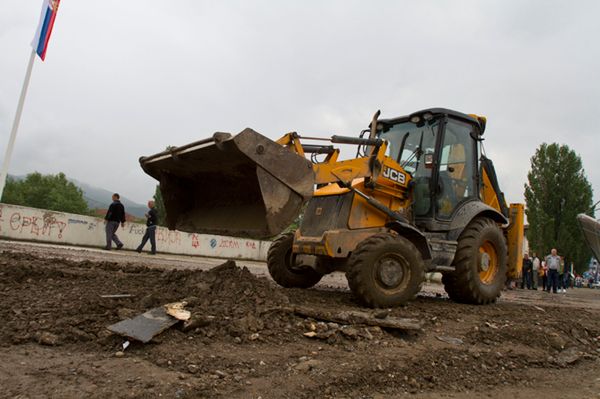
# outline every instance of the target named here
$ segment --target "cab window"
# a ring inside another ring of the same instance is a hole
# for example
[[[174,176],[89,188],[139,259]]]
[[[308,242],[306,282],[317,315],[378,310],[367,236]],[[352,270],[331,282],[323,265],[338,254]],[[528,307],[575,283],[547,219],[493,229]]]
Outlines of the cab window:
[[[440,157],[438,182],[439,192],[437,200],[437,213],[440,218],[449,218],[459,203],[476,195],[475,190],[475,144],[472,137],[473,125],[450,119],[446,126],[444,134]]]
[[[438,120],[433,120],[425,123],[417,124],[410,122],[406,122],[394,125],[382,134],[382,138],[388,140],[389,144],[387,155],[396,160],[403,168],[407,172],[413,177],[414,193],[413,209],[416,217],[429,215],[432,211],[431,185],[432,173],[432,165],[425,165],[425,159],[433,159],[435,152],[436,143],[440,124]]]

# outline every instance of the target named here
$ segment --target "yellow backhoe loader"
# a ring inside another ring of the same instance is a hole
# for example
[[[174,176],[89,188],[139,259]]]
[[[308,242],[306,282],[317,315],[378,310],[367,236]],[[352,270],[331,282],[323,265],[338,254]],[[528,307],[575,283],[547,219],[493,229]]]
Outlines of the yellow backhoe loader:
[[[268,254],[268,268],[273,280],[285,287],[312,287],[326,274],[335,271],[345,271],[351,291],[362,304],[372,307],[388,307],[402,304],[414,298],[421,288],[425,272],[442,272],[445,289],[453,300],[466,303],[485,304],[494,302],[501,292],[508,277],[516,277],[520,271],[523,240],[523,204],[507,205],[500,189],[492,162],[481,151],[486,118],[435,107],[398,118],[380,119],[378,110],[368,127],[356,137],[334,136],[328,139],[301,136],[293,131],[275,142],[248,128],[236,135],[216,132],[213,137],[139,159],[144,171],[159,180],[169,228],[185,231],[259,238],[272,237],[282,232],[302,213],[299,229],[274,239]],[[347,144],[356,146],[356,158],[338,161],[340,150],[333,144]]]

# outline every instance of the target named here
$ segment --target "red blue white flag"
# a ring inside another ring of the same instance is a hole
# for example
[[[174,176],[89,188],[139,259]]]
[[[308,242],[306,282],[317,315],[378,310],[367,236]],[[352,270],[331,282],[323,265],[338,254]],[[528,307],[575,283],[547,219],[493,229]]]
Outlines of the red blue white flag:
[[[42,13],[41,11],[40,21],[36,33],[32,42],[32,47],[43,61],[45,58],[47,48],[58,9],[60,0],[43,0]]]

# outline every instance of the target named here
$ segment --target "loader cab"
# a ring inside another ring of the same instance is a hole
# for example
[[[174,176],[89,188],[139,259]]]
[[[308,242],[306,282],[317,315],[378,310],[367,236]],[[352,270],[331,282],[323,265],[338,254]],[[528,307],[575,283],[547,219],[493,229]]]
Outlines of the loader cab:
[[[379,121],[380,136],[389,142],[388,155],[397,161],[412,177],[413,211],[416,225],[424,225],[429,230],[443,230],[453,218],[455,212],[466,202],[479,198],[478,179],[478,140],[483,130],[482,121],[468,115],[445,109],[428,109],[400,118]]]

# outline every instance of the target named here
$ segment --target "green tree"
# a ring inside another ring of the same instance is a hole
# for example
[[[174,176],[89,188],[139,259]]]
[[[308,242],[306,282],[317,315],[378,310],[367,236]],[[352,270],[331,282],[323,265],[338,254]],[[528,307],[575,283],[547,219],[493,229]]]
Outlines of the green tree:
[[[155,189],[155,193],[153,197],[155,202],[155,209],[158,214],[158,225],[161,226],[166,227],[166,210],[165,208],[161,190],[160,189],[160,185],[157,185]],[[170,146],[166,146],[166,150],[168,151],[177,147],[173,146],[168,145]]]
[[[529,225],[527,237],[532,251],[537,251],[539,257],[548,254],[551,248],[557,248],[559,255],[565,256],[565,264],[569,265],[573,262],[576,270],[580,272],[586,269],[591,253],[586,244],[576,220],[577,213],[590,213],[593,217],[592,204],[592,189],[583,169],[581,159],[578,154],[565,145],[542,143],[531,159],[531,169],[528,174],[528,182],[525,187],[526,213]]]
[[[153,197],[155,202],[155,208],[158,213],[158,225],[161,226],[166,226],[166,212],[162,196],[159,185],[157,185],[155,191],[155,193]]]
[[[60,173],[56,175],[44,175],[37,172],[26,175],[25,179],[19,180],[8,178],[2,197],[2,203],[18,205],[50,210],[80,214],[89,214],[89,210],[81,189],[71,182],[69,182],[64,174]]]

